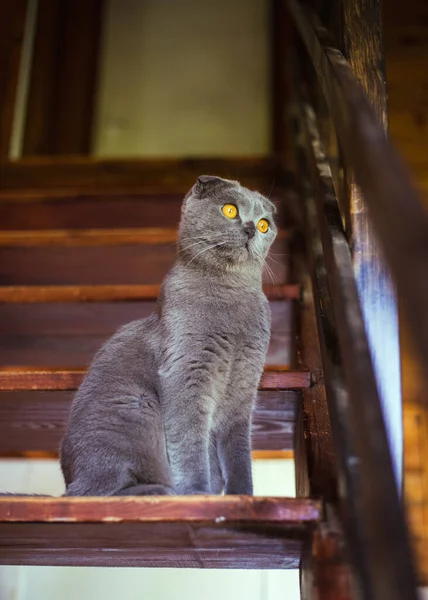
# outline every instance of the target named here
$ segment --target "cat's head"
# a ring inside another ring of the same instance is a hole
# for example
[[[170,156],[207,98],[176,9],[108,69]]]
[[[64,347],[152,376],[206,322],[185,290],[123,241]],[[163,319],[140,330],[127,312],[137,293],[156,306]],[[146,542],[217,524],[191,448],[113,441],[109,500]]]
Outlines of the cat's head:
[[[199,177],[183,201],[182,214],[179,231],[179,258],[185,264],[197,264],[218,269],[247,264],[262,265],[278,231],[273,220],[276,209],[273,203],[261,194],[243,187],[238,182],[214,176],[203,175]]]

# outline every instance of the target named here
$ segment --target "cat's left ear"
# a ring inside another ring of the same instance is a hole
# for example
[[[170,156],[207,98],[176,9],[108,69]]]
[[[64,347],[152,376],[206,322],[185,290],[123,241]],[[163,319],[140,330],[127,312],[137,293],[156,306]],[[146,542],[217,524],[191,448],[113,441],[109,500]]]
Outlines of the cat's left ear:
[[[216,189],[221,186],[230,185],[235,183],[217,176],[209,175],[202,175],[198,177],[196,182],[192,189],[192,193],[199,198],[203,198],[208,196]]]

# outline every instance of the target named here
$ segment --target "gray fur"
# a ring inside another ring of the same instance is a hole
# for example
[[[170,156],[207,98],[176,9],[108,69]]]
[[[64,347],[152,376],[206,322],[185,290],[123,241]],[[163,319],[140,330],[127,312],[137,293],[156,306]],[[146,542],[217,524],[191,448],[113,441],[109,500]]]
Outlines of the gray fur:
[[[61,464],[66,484],[66,495],[125,495],[224,493],[231,494],[252,494],[250,439],[251,415],[270,337],[270,314],[267,300],[262,291],[262,272],[265,258],[277,232],[272,216],[276,209],[268,199],[231,181],[211,176],[201,176],[183,201],[176,264],[164,280],[156,313],[147,318],[124,325],[98,352],[73,401],[67,429],[61,448]],[[239,217],[232,221],[223,215],[222,206],[229,203],[238,206]],[[265,235],[254,228],[261,217],[270,221],[270,230]]]

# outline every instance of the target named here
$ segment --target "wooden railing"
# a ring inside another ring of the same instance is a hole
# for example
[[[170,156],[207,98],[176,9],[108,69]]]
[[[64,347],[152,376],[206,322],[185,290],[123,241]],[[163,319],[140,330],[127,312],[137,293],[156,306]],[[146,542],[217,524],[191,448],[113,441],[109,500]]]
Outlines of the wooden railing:
[[[372,358],[348,237],[343,225],[348,207],[340,212],[338,197],[342,195],[338,180],[334,180],[325,141],[320,133],[321,127],[313,102],[320,92],[334,127],[342,166],[355,178],[368,208],[370,219],[402,301],[426,373],[428,373],[428,219],[411,185],[405,169],[392,147],[362,87],[341,52],[332,46],[328,35],[315,16],[307,11],[295,0],[287,0],[294,27],[300,56],[293,55],[295,71],[293,86],[296,102],[300,135],[296,139],[296,155],[298,160],[300,196],[304,200],[307,245],[331,426],[338,463],[340,498],[335,511],[344,529],[357,580],[357,586],[364,598],[374,600],[386,598],[392,600],[416,598],[416,586],[406,525],[400,494],[397,487]]]

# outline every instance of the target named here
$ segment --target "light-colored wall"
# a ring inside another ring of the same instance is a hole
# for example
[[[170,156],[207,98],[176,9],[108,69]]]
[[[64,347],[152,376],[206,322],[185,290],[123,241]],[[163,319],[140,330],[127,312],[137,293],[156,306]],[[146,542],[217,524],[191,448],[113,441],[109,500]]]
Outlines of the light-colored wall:
[[[0,600],[118,600],[235,600],[239,598],[250,600],[296,600],[300,597],[297,571],[264,571],[164,569],[50,567],[12,567],[2,566],[0,570]],[[64,487],[57,460],[16,460],[0,460],[0,489],[17,492],[36,492],[62,495]],[[294,496],[294,464],[292,460],[257,460],[253,465],[255,495]]]
[[[96,122],[94,132],[94,154],[101,156],[223,156],[265,154],[269,152],[269,0],[179,0],[108,0],[101,57],[101,67]]]

